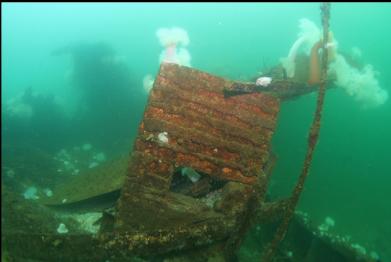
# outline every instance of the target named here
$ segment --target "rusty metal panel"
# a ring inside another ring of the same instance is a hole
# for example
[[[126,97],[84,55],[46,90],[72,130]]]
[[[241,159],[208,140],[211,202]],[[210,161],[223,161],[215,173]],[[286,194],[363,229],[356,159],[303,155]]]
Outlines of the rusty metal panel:
[[[173,64],[164,63],[161,67],[148,101],[134,146],[126,180],[118,204],[118,214],[116,222],[117,229],[136,230],[167,228],[193,223],[202,220],[206,224],[215,217],[220,217],[224,222],[224,214],[200,204],[198,200],[187,196],[181,196],[170,191],[170,187],[175,172],[182,167],[188,167],[219,181],[244,184],[243,188],[233,202],[227,206],[244,206],[252,187],[261,175],[266,188],[266,177],[263,172],[269,158],[270,141],[274,131],[279,110],[279,98],[260,93],[254,93],[228,97],[224,96],[224,90],[237,83],[226,79],[214,76],[198,70]],[[195,213],[190,210],[201,209]],[[231,223],[227,218],[227,225]]]
[[[279,101],[275,97],[258,93],[225,98],[223,92],[225,87],[233,85],[234,82],[193,69],[167,63],[162,65],[152,90],[135,145],[134,151],[140,154],[132,169],[136,176],[158,176],[167,189],[172,172],[172,168],[178,166],[187,166],[219,178],[249,184],[254,183],[255,177],[268,160],[270,140],[275,128],[276,120],[279,109]],[[167,131],[168,143],[160,142],[157,136]]]

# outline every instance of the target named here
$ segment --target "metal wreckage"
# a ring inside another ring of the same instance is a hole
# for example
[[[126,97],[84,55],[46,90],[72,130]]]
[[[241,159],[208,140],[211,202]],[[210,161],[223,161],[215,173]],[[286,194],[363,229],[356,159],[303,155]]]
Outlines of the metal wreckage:
[[[318,89],[293,81],[281,80],[274,74],[276,80],[265,90],[259,91],[254,84],[231,81],[191,68],[165,63],[161,67],[152,89],[130,158],[126,156],[108,163],[96,171],[79,177],[62,187],[55,197],[42,200],[41,204],[59,208],[75,208],[88,202],[91,206],[110,198],[116,200],[115,208],[106,209],[100,222],[100,230],[97,234],[75,233],[61,234],[32,223],[42,224],[46,220],[56,220],[55,215],[40,206],[23,207],[23,202],[3,191],[3,205],[5,210],[24,211],[27,217],[32,216],[28,225],[21,225],[27,221],[7,221],[13,225],[3,231],[3,243],[11,261],[129,261],[136,258],[148,261],[158,258],[186,261],[206,261],[211,257],[225,261],[232,260],[246,233],[253,224],[265,225],[265,234],[272,234],[270,229],[280,222],[290,201],[268,202],[266,195],[268,183],[276,158],[271,151],[270,142],[275,129],[281,102]],[[287,245],[297,250],[291,261],[322,261],[323,257],[337,261],[356,261],[357,255],[354,251],[313,233],[302,217],[296,215],[291,224],[292,229],[280,249]],[[65,204],[61,199],[69,199]],[[42,214],[34,220],[34,215]]]
[[[275,130],[281,102],[320,89],[305,82],[286,78],[282,67],[275,67],[266,74],[274,80],[265,88],[254,84],[228,80],[195,69],[168,63],[163,63],[155,80],[131,154],[110,162],[63,185],[52,198],[40,200],[39,204],[31,204],[2,188],[4,215],[2,241],[3,259],[8,261],[238,261],[237,251],[252,226],[259,225],[262,237],[258,239],[259,250],[266,249],[263,261],[372,261],[349,246],[326,235],[318,234],[305,217],[293,213],[296,203],[291,199],[269,202],[267,196],[268,183],[276,158],[271,149],[271,139]],[[67,234],[58,234],[55,229],[61,220],[52,209],[76,210],[88,207],[104,209],[102,218],[97,222],[101,228],[94,234],[72,230],[72,222],[68,222],[70,230]],[[281,227],[284,222],[291,225],[289,231]],[[17,213],[24,213],[23,219]]]

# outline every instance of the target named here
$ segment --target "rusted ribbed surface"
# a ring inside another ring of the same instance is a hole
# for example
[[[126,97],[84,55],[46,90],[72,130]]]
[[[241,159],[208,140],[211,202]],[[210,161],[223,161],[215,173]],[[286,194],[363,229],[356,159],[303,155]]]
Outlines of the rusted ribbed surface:
[[[163,228],[174,228],[204,221],[204,225],[213,224],[212,218],[224,216],[222,214],[205,206],[196,212],[191,212],[202,206],[196,199],[171,192],[170,187],[175,171],[181,167],[190,167],[219,181],[233,182],[245,185],[239,195],[233,199],[229,205],[235,207],[244,206],[248,199],[253,185],[259,180],[266,187],[266,176],[262,171],[268,161],[270,148],[270,141],[275,128],[277,115],[279,110],[279,99],[271,96],[259,93],[248,94],[231,97],[224,97],[224,89],[236,83],[197,70],[172,64],[163,64],[152,89],[132,154],[127,177],[118,204],[118,214],[116,218],[116,227],[120,230],[159,230]],[[159,134],[166,132],[168,141],[159,140]],[[215,235],[223,235],[221,231]],[[230,219],[226,218],[227,226]],[[229,232],[228,226],[224,229]]]
[[[197,70],[179,66],[174,64],[163,64],[154,85],[144,116],[135,145],[134,151],[142,155],[136,159],[144,163],[132,162],[136,167],[131,168],[135,176],[159,176],[168,188],[173,166],[187,166],[219,178],[251,184],[255,181],[254,177],[257,175],[268,159],[269,143],[275,127],[279,104],[278,99],[258,93],[225,98],[223,92],[224,88],[233,84],[233,82]],[[167,131],[168,143],[163,143],[158,140],[158,134]]]

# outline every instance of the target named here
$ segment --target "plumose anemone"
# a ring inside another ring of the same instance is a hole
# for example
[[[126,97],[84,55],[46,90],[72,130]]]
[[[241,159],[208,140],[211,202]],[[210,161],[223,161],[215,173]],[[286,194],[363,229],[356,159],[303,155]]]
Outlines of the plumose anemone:
[[[160,56],[160,62],[170,63],[174,63],[186,66],[190,66],[190,62],[191,58],[190,54],[185,47],[190,43],[189,38],[187,33],[184,29],[177,27],[170,28],[162,28],[158,29],[156,34],[161,44],[165,48],[162,52]],[[181,45],[184,47],[179,47]]]

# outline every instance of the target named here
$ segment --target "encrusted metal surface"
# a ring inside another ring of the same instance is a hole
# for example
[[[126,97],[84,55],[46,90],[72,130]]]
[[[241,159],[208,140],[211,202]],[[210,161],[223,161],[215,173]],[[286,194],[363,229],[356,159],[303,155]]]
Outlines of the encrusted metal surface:
[[[194,69],[179,66],[174,64],[163,64],[154,84],[134,148],[134,153],[140,155],[133,164],[132,170],[137,177],[152,176],[159,177],[163,188],[168,189],[173,168],[180,166],[188,166],[200,171],[219,178],[250,184],[255,183],[255,177],[268,160],[269,152],[269,143],[274,130],[279,109],[279,101],[275,97],[258,93],[225,98],[223,91],[225,87],[233,85],[235,83]],[[158,137],[162,132],[167,132],[168,143],[161,142]]]
[[[263,171],[269,159],[270,141],[276,125],[276,121],[279,110],[279,99],[262,93],[254,93],[231,97],[224,97],[224,89],[237,83],[193,69],[172,64],[162,64],[160,71],[154,83],[134,147],[126,180],[118,204],[118,215],[116,219],[116,227],[121,230],[158,230],[162,228],[174,228],[201,222],[207,224],[217,217],[223,216],[221,221],[230,220],[217,210],[200,204],[197,199],[171,192],[170,187],[175,173],[182,167],[189,167],[215,180],[243,184],[243,189],[235,192],[235,196],[222,205],[230,206],[231,210],[238,210],[234,216],[243,211],[255,184],[261,182],[265,188],[267,179]]]

